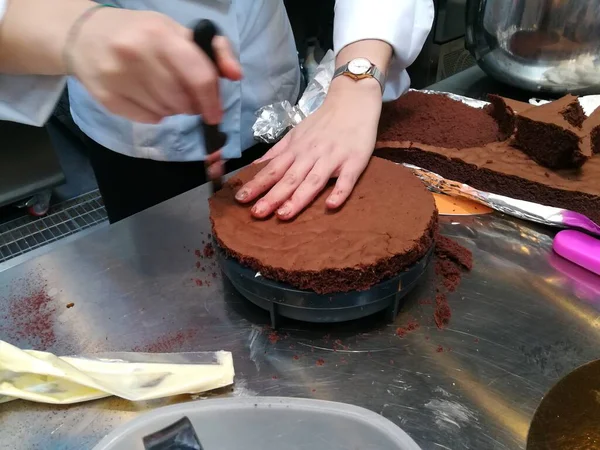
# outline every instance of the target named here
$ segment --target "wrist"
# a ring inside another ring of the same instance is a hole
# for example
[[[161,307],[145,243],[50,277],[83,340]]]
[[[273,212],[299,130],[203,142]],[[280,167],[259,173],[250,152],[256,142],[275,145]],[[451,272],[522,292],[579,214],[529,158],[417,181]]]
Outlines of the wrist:
[[[78,13],[71,22],[71,25],[68,30],[64,42],[62,54],[62,62],[63,72],[68,75],[74,75],[74,55],[79,40],[83,30],[89,22],[93,20],[96,15],[100,14],[102,10],[112,8],[112,5],[106,4],[99,4],[91,2],[87,2],[86,6],[81,8]]]
[[[342,75],[332,79],[328,93],[347,95],[362,95],[378,99],[381,101],[382,97],[382,89],[380,83],[374,78],[368,77],[357,80],[355,80],[347,76]]]

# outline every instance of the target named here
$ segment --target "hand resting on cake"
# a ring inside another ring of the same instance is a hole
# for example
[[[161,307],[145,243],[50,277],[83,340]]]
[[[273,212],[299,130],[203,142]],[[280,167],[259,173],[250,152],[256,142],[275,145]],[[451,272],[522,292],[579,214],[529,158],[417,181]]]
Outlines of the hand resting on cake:
[[[281,220],[291,219],[303,210],[323,189],[331,178],[337,178],[334,189],[325,202],[330,209],[341,207],[351,193],[355,184],[366,167],[374,149],[382,102],[381,87],[377,80],[371,78],[355,81],[342,75],[332,81],[327,97],[320,108],[291,131],[262,158],[255,162],[270,161],[255,177],[238,191],[236,198],[243,203],[248,203],[265,194],[252,208],[252,214],[258,218],[266,218],[275,212]],[[385,72],[392,54],[391,45],[379,40],[365,40],[351,44],[341,50],[336,60],[338,67],[354,58],[366,57],[381,70]]]

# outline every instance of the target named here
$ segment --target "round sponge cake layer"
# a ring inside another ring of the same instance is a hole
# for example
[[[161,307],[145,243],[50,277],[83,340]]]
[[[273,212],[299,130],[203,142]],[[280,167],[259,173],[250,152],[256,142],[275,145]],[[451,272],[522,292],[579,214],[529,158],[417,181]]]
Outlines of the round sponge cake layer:
[[[234,198],[238,189],[255,175],[265,165],[254,165],[244,168],[224,185],[210,200],[210,216],[214,235],[219,245],[232,257],[268,278],[287,283],[295,287],[323,294],[356,290],[364,290],[412,265],[424,256],[433,243],[437,225],[437,212],[433,197],[421,182],[407,168],[374,156],[361,177],[348,201],[340,209],[333,211],[326,209],[325,200],[333,189],[333,182],[293,221],[282,221],[273,216],[265,220],[254,219],[250,212],[251,205],[241,205]]]

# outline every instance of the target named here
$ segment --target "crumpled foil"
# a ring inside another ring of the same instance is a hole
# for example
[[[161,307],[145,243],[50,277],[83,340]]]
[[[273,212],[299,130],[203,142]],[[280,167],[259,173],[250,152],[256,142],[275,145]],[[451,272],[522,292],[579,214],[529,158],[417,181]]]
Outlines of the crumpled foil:
[[[335,59],[333,51],[329,50],[323,57],[321,62],[317,68],[314,77],[308,84],[297,105],[293,106],[287,101],[271,104],[260,108],[256,113],[257,119],[252,127],[255,140],[267,143],[274,143],[281,139],[288,131],[321,106],[327,93],[335,68]]]

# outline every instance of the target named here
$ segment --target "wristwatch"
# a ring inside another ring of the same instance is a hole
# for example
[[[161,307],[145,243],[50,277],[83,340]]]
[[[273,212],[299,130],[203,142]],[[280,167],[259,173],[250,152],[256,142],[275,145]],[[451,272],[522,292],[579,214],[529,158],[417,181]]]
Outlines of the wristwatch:
[[[334,79],[341,75],[347,76],[357,81],[366,78],[373,78],[378,81],[383,92],[385,84],[385,77],[381,70],[380,70],[366,58],[355,58],[335,70],[333,77]]]

